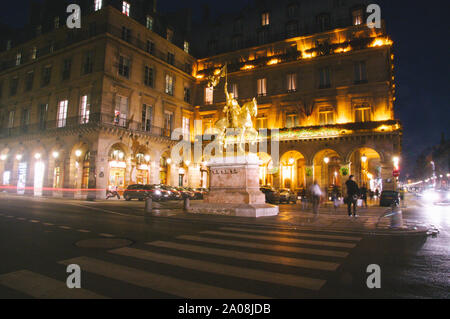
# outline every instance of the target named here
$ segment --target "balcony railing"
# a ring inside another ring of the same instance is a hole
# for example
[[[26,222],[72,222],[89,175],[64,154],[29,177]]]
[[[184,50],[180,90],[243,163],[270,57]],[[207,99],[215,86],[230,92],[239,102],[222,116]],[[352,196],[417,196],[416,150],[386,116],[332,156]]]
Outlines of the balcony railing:
[[[24,125],[11,128],[0,128],[0,138],[15,137],[30,134],[36,134],[53,133],[64,130],[101,127],[108,127],[131,131],[150,136],[161,137],[170,139],[171,135],[170,129],[144,124],[140,122],[123,118],[118,118],[113,115],[100,113],[94,113],[86,117],[79,116],[62,119]]]

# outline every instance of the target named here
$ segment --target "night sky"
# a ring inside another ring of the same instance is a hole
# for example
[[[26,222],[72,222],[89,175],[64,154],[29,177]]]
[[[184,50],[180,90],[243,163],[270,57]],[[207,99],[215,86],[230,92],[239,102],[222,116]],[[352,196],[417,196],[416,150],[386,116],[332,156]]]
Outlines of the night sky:
[[[449,65],[450,53],[450,24],[448,16],[448,0],[407,1],[403,0],[380,0],[372,2],[380,4],[382,10],[382,18],[386,20],[388,33],[394,41],[395,59],[395,70],[397,93],[397,100],[395,105],[396,117],[402,121],[404,126],[402,175],[404,176],[412,170],[417,155],[426,147],[439,143],[441,137],[441,133],[445,133],[446,139],[450,138],[450,69]],[[216,14],[223,12],[230,12],[244,6],[249,0],[206,1],[202,0],[169,0],[159,2],[158,7],[160,11],[172,11],[178,8],[186,7],[190,2],[194,19],[201,18],[203,4],[207,3]],[[26,22],[29,13],[27,8],[28,0],[17,0],[8,2],[8,10],[0,10],[0,22],[11,25],[19,26]]]

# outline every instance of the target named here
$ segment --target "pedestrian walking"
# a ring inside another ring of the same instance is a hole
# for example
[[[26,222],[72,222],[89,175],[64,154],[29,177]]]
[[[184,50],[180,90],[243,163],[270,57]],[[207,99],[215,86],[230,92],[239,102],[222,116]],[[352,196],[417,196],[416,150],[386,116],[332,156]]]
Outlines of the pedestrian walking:
[[[308,209],[308,197],[306,189],[302,189],[301,193],[301,197],[302,209],[304,211]]]
[[[311,189],[310,191],[312,199],[312,204],[313,212],[317,217],[320,201],[320,199],[322,195],[322,192],[319,186],[317,181],[314,181],[313,186],[312,184]]]
[[[333,203],[335,213],[336,213],[338,208],[340,204],[339,199],[339,193],[337,187],[334,187],[332,191],[332,196],[331,196]]]
[[[360,197],[362,200],[366,208],[368,208],[367,197],[368,190],[367,189],[366,184],[362,184],[364,185],[360,188]]]
[[[347,192],[346,201],[348,209],[348,215],[352,217],[352,205],[353,207],[353,217],[356,217],[356,212],[357,202],[359,194],[359,189],[357,183],[352,179],[354,179],[354,175],[350,175],[348,180],[347,180],[345,184],[346,186],[346,194]]]

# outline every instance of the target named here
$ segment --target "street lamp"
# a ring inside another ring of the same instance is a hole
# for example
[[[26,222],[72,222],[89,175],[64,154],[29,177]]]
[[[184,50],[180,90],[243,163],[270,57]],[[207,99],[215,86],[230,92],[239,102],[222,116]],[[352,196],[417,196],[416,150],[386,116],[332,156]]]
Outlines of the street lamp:
[[[82,154],[82,151],[80,150],[76,150],[75,152],[75,156],[79,158]]]
[[[146,162],[149,162],[151,158],[150,155],[145,155],[145,156],[144,158]]]
[[[293,165],[295,160],[294,158],[290,158],[289,161],[289,165]]]
[[[6,160],[7,156],[6,154],[2,154],[0,157],[0,158],[2,161]]]
[[[41,154],[40,153],[36,153],[34,156],[35,159],[38,160],[41,158]]]
[[[325,157],[324,159],[324,163],[327,164],[328,164],[330,160],[329,157]]]
[[[170,165],[172,161],[171,158],[169,158],[166,160],[167,164],[169,164]]]
[[[53,158],[56,159],[59,157],[59,152],[55,151],[52,153]]]
[[[188,168],[191,162],[190,160],[186,160],[185,163]]]
[[[400,158],[398,156],[394,156],[396,157],[393,157],[393,161],[395,169],[398,170],[399,168],[399,164]]]
[[[21,154],[17,154],[16,157],[16,158],[19,162],[22,158],[22,155]]]
[[[364,155],[366,154],[362,155],[361,160],[364,164],[367,160],[368,159],[366,155]]]

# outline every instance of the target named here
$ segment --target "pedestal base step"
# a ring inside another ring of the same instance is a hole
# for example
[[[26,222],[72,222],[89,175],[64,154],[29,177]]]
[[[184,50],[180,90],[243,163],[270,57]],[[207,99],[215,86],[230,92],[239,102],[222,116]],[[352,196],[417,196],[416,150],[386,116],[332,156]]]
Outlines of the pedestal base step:
[[[189,213],[196,214],[221,215],[226,216],[247,217],[254,218],[261,217],[274,216],[278,215],[279,211],[279,207],[277,206],[266,204],[228,204],[220,203],[222,204],[204,203],[192,203],[188,211]]]

